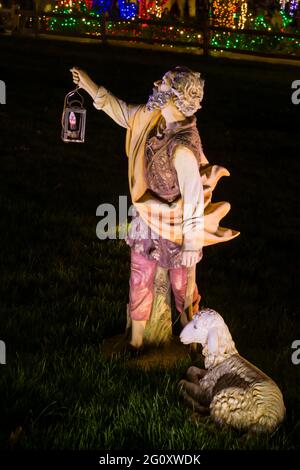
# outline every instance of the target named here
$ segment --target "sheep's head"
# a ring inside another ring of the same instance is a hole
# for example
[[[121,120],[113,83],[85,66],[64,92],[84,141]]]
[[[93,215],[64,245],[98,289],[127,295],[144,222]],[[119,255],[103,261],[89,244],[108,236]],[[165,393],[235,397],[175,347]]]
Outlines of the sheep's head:
[[[205,357],[205,368],[212,368],[230,356],[237,353],[235,346],[228,328],[220,314],[211,309],[203,309],[195,314],[191,321],[183,329],[180,336],[180,340],[185,344],[196,343],[200,343],[203,347],[202,353]]]

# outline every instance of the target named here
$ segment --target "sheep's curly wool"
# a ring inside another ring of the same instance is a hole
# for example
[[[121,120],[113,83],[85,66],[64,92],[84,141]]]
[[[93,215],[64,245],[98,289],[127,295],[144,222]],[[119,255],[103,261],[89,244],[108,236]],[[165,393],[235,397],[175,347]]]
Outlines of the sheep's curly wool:
[[[273,380],[252,364],[238,354],[228,329],[220,315],[211,309],[206,309],[195,315],[193,319],[183,330],[181,334],[181,339],[186,345],[190,342],[200,342],[210,363],[208,371],[191,366],[187,372],[187,380],[180,381],[180,393],[189,405],[197,411],[203,412],[207,409],[212,417],[217,423],[230,425],[238,429],[248,430],[254,432],[273,432],[283,420],[285,415],[285,408],[281,392]],[[220,332],[225,333],[227,329],[227,341],[230,352],[226,349],[224,337],[220,338]]]

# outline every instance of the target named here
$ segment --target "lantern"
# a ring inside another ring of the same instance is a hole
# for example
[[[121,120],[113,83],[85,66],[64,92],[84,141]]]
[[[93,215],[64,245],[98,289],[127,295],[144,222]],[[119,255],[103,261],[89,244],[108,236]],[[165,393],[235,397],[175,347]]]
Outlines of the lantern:
[[[84,99],[78,91],[79,87],[76,87],[76,89],[68,93],[65,98],[64,103],[64,107],[62,115],[62,132],[61,137],[64,142],[84,143],[85,137],[86,109],[83,107]]]

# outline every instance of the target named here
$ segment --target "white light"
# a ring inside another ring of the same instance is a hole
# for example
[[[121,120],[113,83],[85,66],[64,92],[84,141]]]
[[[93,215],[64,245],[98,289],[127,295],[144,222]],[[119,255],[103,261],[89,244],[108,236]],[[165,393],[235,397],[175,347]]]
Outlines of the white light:
[[[240,29],[244,29],[245,23],[246,23],[248,8],[248,6],[247,2],[243,2],[241,6],[241,13],[239,18],[238,27]]]

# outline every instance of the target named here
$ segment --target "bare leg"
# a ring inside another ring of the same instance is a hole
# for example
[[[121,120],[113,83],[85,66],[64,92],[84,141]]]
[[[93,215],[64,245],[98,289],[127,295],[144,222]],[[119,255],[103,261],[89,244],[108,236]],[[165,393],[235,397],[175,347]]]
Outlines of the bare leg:
[[[130,344],[135,347],[139,348],[142,346],[143,342],[144,333],[146,325],[146,320],[133,320],[132,318],[132,334]]]
[[[155,273],[157,263],[148,259],[131,249],[131,264],[129,312],[131,318],[132,334],[130,344],[138,349],[143,344],[143,340],[146,323],[149,318],[152,306],[153,298],[153,293]]]
[[[129,309],[130,317],[134,320],[148,320],[150,316],[152,305],[155,274],[157,264],[155,261],[149,260],[144,256],[136,252],[132,248],[131,253],[131,269],[130,282],[129,305]]]

